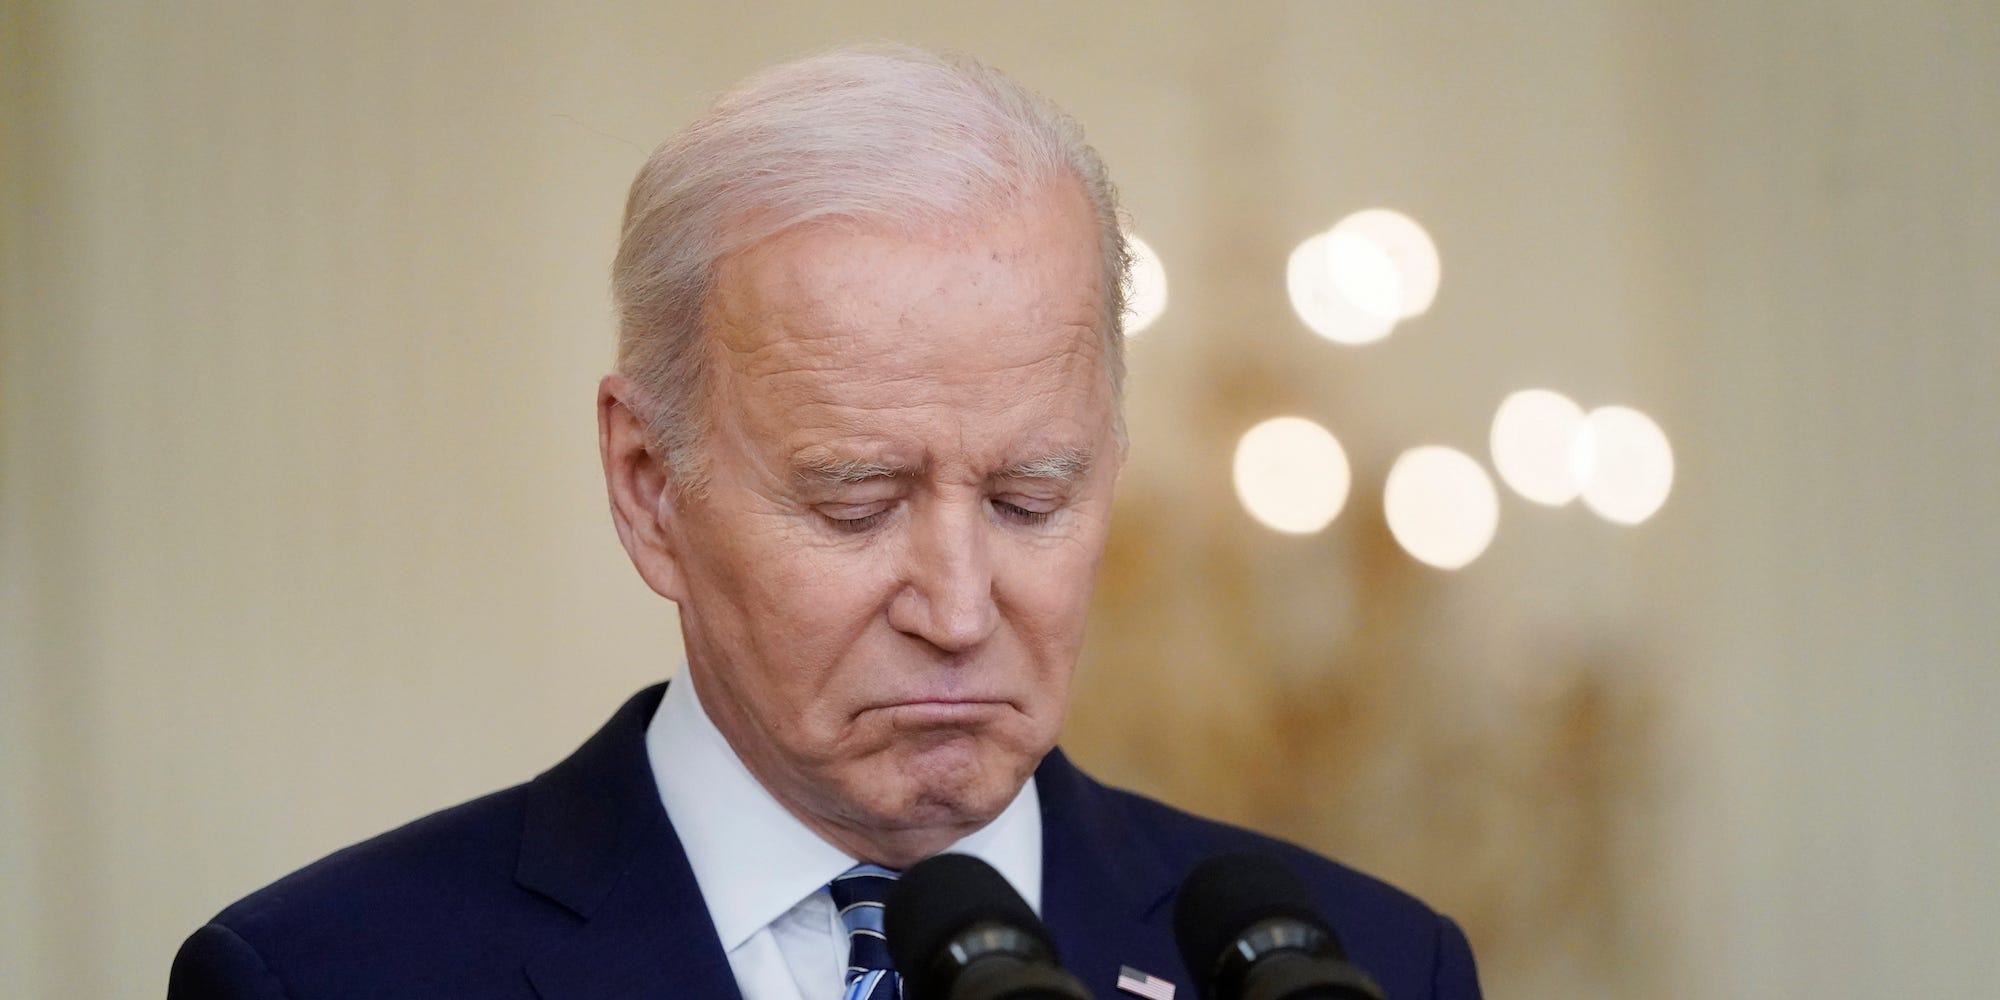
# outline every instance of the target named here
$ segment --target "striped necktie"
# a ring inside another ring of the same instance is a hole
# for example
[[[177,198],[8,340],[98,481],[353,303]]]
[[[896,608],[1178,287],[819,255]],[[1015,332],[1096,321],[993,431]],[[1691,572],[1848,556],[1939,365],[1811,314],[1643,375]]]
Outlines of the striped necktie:
[[[883,932],[884,902],[900,873],[880,866],[863,863],[836,877],[829,885],[830,894],[848,931],[849,953],[846,971],[844,1000],[896,1000],[900,995],[900,978],[894,970]]]

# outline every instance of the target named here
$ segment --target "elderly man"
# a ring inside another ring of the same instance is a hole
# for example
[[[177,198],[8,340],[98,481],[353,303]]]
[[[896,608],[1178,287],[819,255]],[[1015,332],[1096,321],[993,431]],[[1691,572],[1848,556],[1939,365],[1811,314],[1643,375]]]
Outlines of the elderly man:
[[[841,51],[777,67],[748,80],[649,158],[631,191],[613,282],[622,322],[618,366],[598,391],[600,445],[615,528],[641,577],[679,607],[687,664],[676,681],[641,693],[568,760],[531,782],[435,815],[325,859],[230,907],[191,937],[174,965],[172,998],[708,997],[807,1000],[894,995],[895,975],[852,924],[872,891],[918,860],[949,849],[988,860],[1046,920],[1066,965],[1098,996],[1116,996],[1125,967],[1194,992],[1167,927],[1174,889],[1192,866],[1216,852],[1254,848],[1280,856],[1303,877],[1354,957],[1398,1000],[1477,997],[1471,954],[1455,925],[1404,894],[1312,854],[1094,784],[1055,750],[1125,445],[1121,421],[1123,241],[1105,169],[1068,117],[991,69],[904,48]]]

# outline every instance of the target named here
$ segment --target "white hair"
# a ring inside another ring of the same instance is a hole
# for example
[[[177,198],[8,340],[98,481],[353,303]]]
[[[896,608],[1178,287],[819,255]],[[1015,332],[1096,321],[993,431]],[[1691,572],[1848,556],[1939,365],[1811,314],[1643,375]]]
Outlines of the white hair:
[[[844,48],[768,68],[748,78],[653,152],[633,181],[611,282],[620,324],[617,368],[640,388],[649,445],[687,487],[701,480],[700,444],[706,432],[704,398],[709,353],[704,332],[706,303],[719,264],[727,257],[802,224],[833,219],[914,232],[970,223],[1066,175],[1081,184],[1098,221],[1106,293],[1100,330],[1102,366],[1115,400],[1121,399],[1124,370],[1122,323],[1129,255],[1108,173],[1074,121],[1051,102],[978,61],[901,46]]]

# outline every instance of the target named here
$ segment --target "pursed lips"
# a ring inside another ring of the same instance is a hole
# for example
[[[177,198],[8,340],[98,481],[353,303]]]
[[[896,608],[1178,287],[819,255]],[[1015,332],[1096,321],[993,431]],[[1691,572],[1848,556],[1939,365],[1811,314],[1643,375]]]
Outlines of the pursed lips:
[[[871,706],[869,710],[894,712],[899,718],[946,723],[957,721],[973,721],[1001,709],[1011,707],[1012,703],[1006,699],[954,695],[903,699]]]
[[[907,697],[881,702],[871,707],[885,708],[928,705],[1002,705],[1011,703],[1011,699],[999,697],[954,694],[952,695],[918,696]]]

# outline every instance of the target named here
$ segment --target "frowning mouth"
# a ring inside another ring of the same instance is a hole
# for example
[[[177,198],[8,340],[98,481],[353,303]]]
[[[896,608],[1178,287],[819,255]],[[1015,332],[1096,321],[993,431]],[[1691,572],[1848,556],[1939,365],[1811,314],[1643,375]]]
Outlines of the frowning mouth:
[[[974,722],[987,719],[1009,708],[1011,703],[1001,699],[937,698],[903,700],[877,706],[877,710],[891,712],[900,722],[945,724]]]

